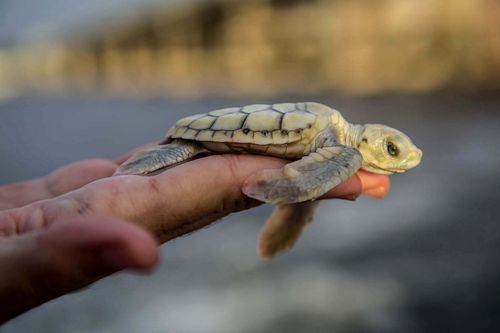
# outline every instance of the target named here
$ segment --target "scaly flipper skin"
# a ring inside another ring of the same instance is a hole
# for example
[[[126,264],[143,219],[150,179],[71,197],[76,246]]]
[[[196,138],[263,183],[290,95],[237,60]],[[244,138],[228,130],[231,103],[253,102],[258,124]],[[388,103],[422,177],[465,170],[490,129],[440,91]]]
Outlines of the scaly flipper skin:
[[[157,146],[141,151],[140,151],[133,155],[118,168],[114,175],[137,175],[148,174],[172,165],[180,163],[197,155],[197,154],[209,152],[198,143],[194,141],[178,140],[174,140],[173,142],[166,144]]]
[[[262,201],[274,204],[286,204],[302,202],[314,199],[319,197],[331,189],[352,176],[362,166],[362,157],[357,149],[339,145],[337,146],[319,148],[314,152],[294,162],[289,163],[280,169],[268,170],[264,170],[251,176],[245,183],[243,189],[243,193],[250,197]]]
[[[272,214],[263,227],[259,238],[258,251],[262,259],[269,259],[277,255],[287,251],[292,248],[306,226],[312,222],[315,213],[320,201],[308,201],[302,203],[278,205],[275,209]]]

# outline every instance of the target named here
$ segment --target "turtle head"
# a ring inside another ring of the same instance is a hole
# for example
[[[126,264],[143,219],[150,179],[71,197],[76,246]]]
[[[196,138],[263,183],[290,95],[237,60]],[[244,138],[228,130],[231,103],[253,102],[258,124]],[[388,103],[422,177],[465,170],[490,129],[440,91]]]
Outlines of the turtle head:
[[[363,163],[362,168],[368,171],[380,174],[386,174],[401,173],[415,167],[420,163],[422,156],[422,151],[414,145],[409,137],[403,133],[397,130],[387,126],[378,124],[366,124],[358,142],[358,149],[361,153],[363,157]]]

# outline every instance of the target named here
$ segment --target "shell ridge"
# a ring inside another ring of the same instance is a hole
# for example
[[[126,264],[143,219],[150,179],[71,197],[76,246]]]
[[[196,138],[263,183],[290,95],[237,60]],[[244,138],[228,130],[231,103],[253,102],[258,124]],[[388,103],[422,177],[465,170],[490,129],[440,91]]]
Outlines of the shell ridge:
[[[211,123],[209,129],[212,130],[214,129],[212,128],[218,118],[219,117],[214,117],[215,120]]]
[[[276,107],[276,104],[272,104],[270,109],[274,111],[278,112],[282,114],[286,113],[285,112]]]
[[[189,127],[194,121],[199,119],[205,116],[207,114],[199,114],[197,115],[193,115],[179,120],[178,122],[182,121],[182,120],[187,118],[191,118],[189,122],[187,124],[179,126],[180,127],[185,127],[189,128]]]
[[[305,103],[305,112],[310,114],[317,115],[316,113],[310,110],[309,109],[309,104],[307,103]]]
[[[196,119],[189,123],[187,127],[190,129],[197,130],[197,131],[210,130],[214,122],[216,121],[216,117],[214,117],[208,114],[205,114],[205,115]],[[194,125],[195,121],[196,123],[198,121],[207,121],[211,123],[207,126],[209,127],[199,127]]]
[[[244,118],[243,118],[239,128],[240,129],[244,130],[245,128],[245,124],[248,118],[251,113],[242,113],[244,114]]]
[[[281,113],[280,119],[279,122],[279,128],[277,129],[282,130],[283,128],[283,121],[285,114],[286,113]]]

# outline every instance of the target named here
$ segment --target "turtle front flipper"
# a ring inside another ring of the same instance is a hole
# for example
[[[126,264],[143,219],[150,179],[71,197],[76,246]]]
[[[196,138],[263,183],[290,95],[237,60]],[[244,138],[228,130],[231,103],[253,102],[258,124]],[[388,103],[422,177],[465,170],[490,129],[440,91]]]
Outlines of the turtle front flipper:
[[[166,144],[160,145],[140,151],[134,154],[127,160],[123,164],[119,166],[114,175],[135,175],[148,174],[169,166],[182,162],[191,158],[198,154],[209,152],[195,141],[179,140],[174,140],[173,142]]]
[[[312,222],[315,213],[320,201],[308,201],[302,203],[278,205],[275,209],[272,214],[263,227],[259,239],[258,252],[262,258],[267,259],[271,258],[292,248],[306,226]]]
[[[273,169],[263,170],[258,173],[251,176],[247,179],[243,187],[243,193],[252,198],[265,202],[276,204],[286,204],[302,202],[317,198],[350,177],[361,167],[362,161],[362,157],[358,150],[353,148],[338,145],[334,146],[321,148],[299,160],[293,162],[286,165],[280,169]]]

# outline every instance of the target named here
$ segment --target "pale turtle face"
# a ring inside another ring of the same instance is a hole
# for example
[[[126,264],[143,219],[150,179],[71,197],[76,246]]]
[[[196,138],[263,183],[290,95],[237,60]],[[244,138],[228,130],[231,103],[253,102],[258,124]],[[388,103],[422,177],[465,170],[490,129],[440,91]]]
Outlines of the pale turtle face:
[[[386,174],[401,173],[415,167],[421,162],[423,152],[413,144],[410,138],[400,131],[384,125],[374,124],[366,124],[358,148],[363,157],[363,162],[362,169],[379,174]]]

